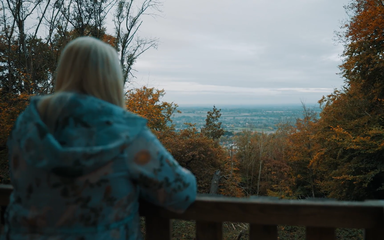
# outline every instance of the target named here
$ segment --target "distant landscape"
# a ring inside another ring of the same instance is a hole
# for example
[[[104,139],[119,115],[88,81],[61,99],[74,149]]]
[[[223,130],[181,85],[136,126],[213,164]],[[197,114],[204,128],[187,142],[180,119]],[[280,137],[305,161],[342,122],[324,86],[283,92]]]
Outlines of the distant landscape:
[[[328,238],[343,240],[382,239],[384,212],[380,210],[384,195],[384,0],[300,1],[229,1],[167,1],[163,8],[162,0],[129,1],[121,0],[25,1],[7,0],[0,7],[0,184],[15,184],[10,210],[4,215],[4,205],[0,212],[0,235],[3,223],[14,222],[20,229],[9,233],[44,231],[47,226],[54,232],[72,232],[71,226],[99,228],[99,223],[114,224],[132,215],[127,203],[137,205],[136,190],[141,187],[155,194],[148,199],[171,210],[178,210],[178,198],[183,189],[193,186],[183,177],[178,165],[188,170],[196,177],[197,193],[249,199],[231,199],[236,204],[231,207],[220,199],[194,204],[207,211],[191,218],[200,222],[172,221],[172,239],[189,240],[199,238],[198,233],[214,234],[222,229],[225,240],[245,240],[249,232],[271,237],[281,240],[323,239]],[[65,91],[83,92],[122,107],[147,119],[147,127],[155,135],[143,140],[140,136],[146,132],[143,122],[111,107],[97,114],[91,104],[80,113],[76,108],[85,97],[74,100],[49,97],[40,102],[32,102],[29,112],[37,107],[42,116],[27,120],[24,114],[16,124],[16,119],[30,103],[30,97]],[[277,209],[268,207],[263,211],[247,208],[259,201],[274,201],[280,199],[287,200],[296,211],[298,223]],[[119,193],[121,183],[114,180],[117,173],[125,183],[130,179],[135,192]],[[64,49],[72,40],[86,36],[98,39],[83,38],[84,44],[74,51]],[[113,161],[125,162],[134,167],[113,168],[105,174],[103,169]],[[329,200],[366,201],[367,208],[350,203],[333,205]],[[224,222],[221,228],[217,221],[224,214],[240,223]],[[52,214],[67,210],[58,222],[49,222]],[[152,19],[156,26],[144,28]],[[251,215],[262,216],[262,220],[253,220]],[[113,149],[109,160],[105,149]],[[124,97],[117,95],[125,85]],[[159,216],[149,214],[152,223]],[[75,161],[69,166],[67,155]],[[289,226],[295,223],[311,227]],[[357,229],[335,229],[350,226]],[[106,221],[104,216],[116,216]],[[114,230],[111,236],[121,235]],[[107,164],[96,162],[102,158]],[[94,187],[101,187],[97,195]],[[337,17],[340,24],[334,25]]]
[[[302,118],[303,114],[303,107],[300,103],[296,105],[271,105],[249,106],[215,106],[222,111],[221,112],[220,122],[222,122],[222,128],[227,132],[235,133],[247,130],[268,133],[274,133],[277,129],[277,125],[281,123],[290,123],[294,124],[297,118]],[[207,107],[192,106],[188,107],[180,107],[179,109],[182,113],[177,113],[172,117],[173,122],[176,126],[176,130],[184,129],[187,127],[184,123],[189,123],[196,124],[196,128],[200,129],[205,125],[205,121],[208,111],[212,110],[212,107]],[[318,105],[310,105],[305,107],[319,113],[321,110]]]

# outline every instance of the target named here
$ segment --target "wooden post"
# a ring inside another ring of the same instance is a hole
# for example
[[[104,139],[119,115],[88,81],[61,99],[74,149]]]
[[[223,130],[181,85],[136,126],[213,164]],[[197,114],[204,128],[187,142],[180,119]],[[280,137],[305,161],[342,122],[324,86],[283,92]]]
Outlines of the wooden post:
[[[0,206],[0,226],[2,226],[6,223],[5,222],[4,216],[6,208],[5,206]]]
[[[335,230],[334,228],[329,228],[311,227],[307,227],[306,230],[306,240],[332,240],[336,239]]]
[[[220,222],[209,222],[197,221],[196,224],[196,239],[199,240],[222,240],[222,223]]]
[[[221,172],[220,170],[216,170],[212,178],[210,190],[210,194],[217,194],[218,189],[221,176]]]
[[[367,203],[377,203],[382,205],[383,206],[382,211],[381,221],[376,223],[378,226],[371,228],[365,229],[364,234],[364,240],[378,240],[383,239],[384,233],[384,201],[382,200],[371,200],[369,201],[364,201]]]
[[[171,230],[170,219],[160,217],[156,216],[147,216],[145,217],[146,235],[146,240],[159,240],[157,239],[171,240]]]
[[[8,185],[0,184],[0,206],[7,206],[9,204],[10,196],[13,190],[13,187],[10,185]]]
[[[276,240],[278,239],[277,230],[277,226],[275,225],[264,225],[250,224],[249,239],[252,240]]]
[[[366,229],[365,228],[364,236],[364,240],[382,240],[384,235],[384,227],[382,228]]]

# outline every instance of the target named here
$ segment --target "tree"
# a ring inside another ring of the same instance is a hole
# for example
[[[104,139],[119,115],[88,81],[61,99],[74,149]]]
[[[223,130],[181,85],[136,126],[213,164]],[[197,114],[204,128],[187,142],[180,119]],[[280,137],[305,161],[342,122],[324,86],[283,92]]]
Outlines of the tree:
[[[347,200],[359,200],[377,198],[384,198],[382,186],[384,178],[382,157],[384,153],[383,149],[384,143],[384,132],[381,124],[379,120],[383,115],[374,116],[377,110],[368,111],[370,105],[365,99],[352,94],[348,91],[343,93],[337,92],[327,97],[322,103],[327,101],[326,105],[323,109],[319,123],[319,130],[315,140],[320,144],[320,148],[314,159],[314,163],[316,167],[323,170],[326,174],[322,183],[322,187],[329,197]]]
[[[6,92],[35,94],[50,93],[52,90],[54,73],[59,55],[64,46],[71,40],[80,36],[92,36],[104,40],[116,48],[120,55],[120,59],[124,72],[124,83],[128,82],[132,75],[132,67],[139,56],[149,49],[156,46],[156,41],[152,39],[146,39],[138,37],[138,32],[143,22],[142,18],[145,14],[149,14],[158,11],[159,2],[152,0],[139,1],[131,0],[105,0],[101,1],[85,0],[38,0],[34,1],[14,0],[5,0],[0,4],[1,12],[0,21],[1,25],[0,42],[0,87]],[[106,21],[107,17],[113,19],[115,27],[113,35],[107,33]],[[34,26],[26,29],[26,24]],[[33,16],[38,16],[37,20]]]
[[[0,183],[9,183],[8,159],[7,158],[7,147],[6,145],[8,137],[17,118],[20,112],[24,110],[28,103],[28,95],[16,95],[9,93],[4,92],[0,88],[0,130],[1,128],[0,135]]]
[[[155,0],[144,0],[134,13],[134,0],[120,0],[117,7],[114,20],[116,35],[116,49],[120,54],[120,62],[123,67],[125,83],[130,77],[134,76],[132,73],[132,65],[136,62],[137,58],[149,49],[158,47],[156,39],[146,39],[137,37],[136,35],[143,22],[140,18],[150,10],[153,9],[158,11],[159,2]]]
[[[223,176],[223,180],[219,187],[219,192],[226,195],[235,196],[241,196],[242,192],[237,186],[238,182],[236,176],[229,176],[230,171],[226,164],[228,157],[225,150],[212,139],[209,138],[198,131],[193,124],[187,124],[188,128],[177,132],[174,129],[172,122],[172,115],[177,112],[178,105],[174,103],[169,103],[160,100],[165,95],[165,91],[152,88],[143,87],[131,90],[127,93],[127,99],[126,103],[127,109],[148,119],[148,125],[167,149],[179,163],[179,164],[188,169],[195,174],[198,184],[198,191],[201,193],[209,193],[211,184],[212,177],[216,170],[220,170]]]
[[[51,70],[52,60],[49,51],[47,51],[48,47],[37,34],[41,26],[41,20],[37,22],[34,29],[28,32],[25,28],[25,24],[31,20],[33,14],[36,14],[38,7],[48,3],[41,0],[39,1],[6,0],[2,5],[2,37],[0,38],[1,54],[0,85],[5,92],[21,93],[35,93],[35,89],[39,89],[41,84],[45,81],[47,77],[51,77],[52,75],[46,74]]]
[[[318,120],[316,112],[302,104],[303,106],[303,117],[296,120],[296,124],[290,127],[288,136],[287,137],[287,145],[285,152],[290,169],[290,173],[293,183],[291,187],[293,194],[298,198],[317,197],[321,197],[323,196],[320,190],[317,170],[312,164],[314,158],[319,149],[318,143],[315,141],[317,122]]]
[[[128,110],[141,116],[147,119],[149,128],[156,132],[168,132],[174,129],[174,127],[172,124],[172,117],[175,112],[181,112],[177,110],[178,105],[172,102],[171,103],[165,102],[160,100],[165,94],[164,90],[160,90],[153,88],[149,88],[145,87],[129,90],[127,94],[126,106]]]
[[[258,135],[257,141],[258,153],[258,169],[257,188],[256,195],[258,196],[260,192],[260,185],[262,173],[262,170],[265,156],[267,144],[268,144],[269,136],[263,132],[259,134]]]
[[[198,132],[198,131],[193,124],[187,124],[189,128],[175,132],[161,133],[159,139],[173,156],[180,164],[182,166],[188,169],[196,176],[199,193],[210,193],[212,177],[214,176],[216,171],[220,170],[220,182],[218,192],[224,195],[241,197],[243,195],[241,190],[238,186],[239,182],[238,181],[237,174],[230,176],[231,167],[228,164],[228,155],[224,149],[213,140]]]
[[[252,184],[255,174],[255,168],[256,150],[252,140],[254,137],[255,133],[248,131],[244,131],[239,135],[235,139],[235,145],[237,149],[236,155],[236,159],[238,159],[241,173],[243,178],[244,191],[246,195],[253,195],[254,193]]]
[[[288,161],[288,157],[286,153],[286,149],[289,148],[289,144],[287,140],[289,136],[291,125],[287,123],[279,123],[277,126],[278,128],[274,134],[270,134],[270,140],[268,146],[266,150],[267,151],[265,163],[264,175],[264,179],[266,187],[266,194],[270,196],[282,198],[290,198],[294,197],[292,190],[292,186],[294,186],[294,182],[292,176],[292,170],[290,165]]]
[[[177,132],[167,133],[160,137],[160,140],[178,162],[184,167],[190,170],[196,177],[198,185],[198,192],[203,193],[209,193],[212,177],[215,171],[220,168],[226,158],[225,152],[221,148],[216,146],[212,140],[197,132],[197,130],[192,124],[186,129]]]
[[[290,168],[284,155],[287,142],[286,139],[288,133],[281,128],[276,133],[270,134],[247,131],[243,132],[235,138],[235,143],[237,150],[235,157],[239,163],[238,165],[240,170],[243,188],[246,195],[259,195],[279,197],[280,198],[291,197],[292,195],[290,188],[292,184],[290,180]]]
[[[206,122],[205,126],[201,129],[201,132],[206,136],[214,140],[218,140],[220,137],[224,135],[224,129],[222,129],[221,124],[223,123],[219,122],[219,118],[221,117],[221,109],[217,109],[214,105],[212,111],[208,111],[207,114]]]
[[[382,160],[384,156],[384,101],[384,84],[382,80],[384,76],[384,17],[384,7],[381,1],[375,0],[356,0],[346,7],[351,17],[348,23],[343,27],[344,31],[339,34],[344,43],[343,62],[340,68],[345,81],[345,86],[320,100],[322,111],[316,141],[320,144],[320,148],[313,162],[318,168],[327,169],[326,174],[322,183],[322,187],[329,197],[341,199],[356,200],[376,198],[384,199],[384,190],[383,186],[384,178],[384,164]]]
[[[384,19],[382,16],[384,13],[384,8],[383,3],[379,0],[354,0],[347,8],[348,12],[352,16],[349,22],[344,27],[344,32],[339,34],[345,44],[345,49],[343,55],[345,60],[341,66],[342,73],[347,85],[348,92],[356,90],[366,99],[373,103],[380,105],[380,99],[382,99],[384,94],[384,84],[382,80],[384,76],[382,69],[384,68],[383,51],[384,53],[384,31],[382,28],[384,25]]]
[[[47,94],[52,92],[53,88],[56,64],[63,47],[71,40],[80,36],[91,36],[99,38],[115,47],[121,54],[121,61],[124,71],[124,82],[128,82],[128,76],[134,76],[131,73],[134,62],[140,55],[150,48],[155,46],[155,41],[151,39],[143,39],[138,37],[138,31],[142,23],[142,15],[150,14],[152,10],[158,11],[159,2],[154,0],[136,1],[119,1],[120,6],[129,4],[131,10],[115,15],[115,21],[120,21],[119,30],[115,28],[115,33],[124,34],[115,36],[107,34],[105,19],[111,15],[111,10],[119,11],[116,5],[117,0],[90,1],[76,0],[36,0],[31,1],[17,0],[6,0],[1,2],[0,9],[0,88],[3,95],[0,104],[12,104],[27,96],[38,94]],[[21,107],[16,112],[8,111],[2,112],[2,120],[14,119],[14,113],[22,111]],[[0,156],[1,163],[7,162],[5,149]],[[130,60],[125,62],[128,55]],[[26,27],[26,23],[32,27]],[[7,134],[7,130],[1,133]],[[137,5],[139,10],[135,11]],[[123,28],[127,29],[125,33]],[[7,122],[6,124],[14,125]]]

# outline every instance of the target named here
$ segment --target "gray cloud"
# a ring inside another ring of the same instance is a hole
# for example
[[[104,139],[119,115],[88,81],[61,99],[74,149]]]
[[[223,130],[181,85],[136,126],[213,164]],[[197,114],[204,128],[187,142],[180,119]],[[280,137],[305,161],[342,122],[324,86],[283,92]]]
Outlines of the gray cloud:
[[[137,73],[133,86],[145,85],[164,88],[167,94],[166,99],[181,104],[226,104],[299,103],[302,99],[314,103],[324,95],[331,93],[333,89],[342,86],[343,80],[337,75],[341,61],[339,56],[344,49],[334,41],[334,31],[338,30],[342,22],[346,17],[343,7],[349,0],[274,0],[244,0],[240,1],[230,0],[166,0],[163,5],[161,16],[155,18],[147,17],[139,34],[144,37],[155,37],[159,39],[159,50],[150,50],[142,55],[135,66]],[[311,91],[302,91],[297,89],[308,89]]]

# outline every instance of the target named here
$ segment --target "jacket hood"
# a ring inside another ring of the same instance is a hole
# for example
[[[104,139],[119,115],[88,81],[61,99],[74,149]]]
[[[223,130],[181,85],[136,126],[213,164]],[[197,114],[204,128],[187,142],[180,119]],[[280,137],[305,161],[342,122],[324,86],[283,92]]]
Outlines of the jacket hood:
[[[146,126],[146,120],[117,106],[91,96],[74,93],[64,93],[62,101],[59,98],[61,107],[57,108],[58,113],[52,114],[59,116],[48,125],[44,122],[38,111],[37,106],[38,102],[42,100],[42,97],[32,97],[29,105],[19,117],[9,138],[8,145],[11,153],[13,150],[29,164],[38,168],[43,168],[55,174],[65,177],[78,177],[89,173],[98,169],[123,153],[125,149]],[[47,115],[49,120],[50,113],[48,111]]]

